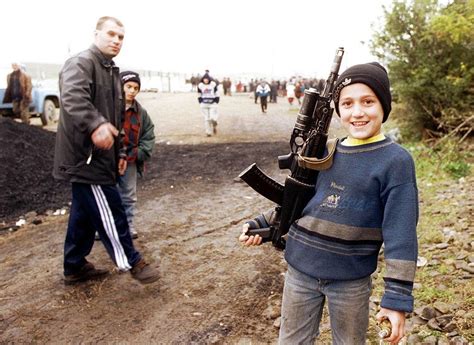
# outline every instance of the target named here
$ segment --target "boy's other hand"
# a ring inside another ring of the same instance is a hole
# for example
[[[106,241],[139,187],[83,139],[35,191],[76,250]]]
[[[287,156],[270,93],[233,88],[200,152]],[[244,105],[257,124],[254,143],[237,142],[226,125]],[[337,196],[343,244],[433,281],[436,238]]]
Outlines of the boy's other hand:
[[[249,228],[249,223],[248,225],[247,223],[243,225],[242,229],[242,233],[239,237],[239,240],[243,245],[248,246],[254,246],[259,245],[263,242],[261,236],[257,235],[250,235],[252,236],[247,235],[247,232]]]
[[[388,309],[382,307],[380,311],[377,313],[376,318],[379,323],[384,319],[388,319],[391,323],[392,329],[391,333],[389,337],[383,339],[383,341],[388,342],[393,345],[397,344],[403,338],[405,334],[405,312]]]
[[[118,167],[118,171],[120,176],[122,176],[124,175],[127,168],[127,160],[122,158],[119,159]]]

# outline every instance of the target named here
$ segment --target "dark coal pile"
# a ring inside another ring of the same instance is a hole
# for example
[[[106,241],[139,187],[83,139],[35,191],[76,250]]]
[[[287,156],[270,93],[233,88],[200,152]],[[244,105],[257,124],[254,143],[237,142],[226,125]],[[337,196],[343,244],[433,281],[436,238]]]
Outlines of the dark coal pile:
[[[42,214],[49,210],[55,210],[68,204],[71,200],[69,183],[56,181],[52,176],[54,153],[55,133],[0,117],[0,159],[3,164],[3,172],[0,176],[0,221],[11,221],[28,212],[33,211]],[[226,143],[195,145],[168,145],[158,144],[151,159],[147,164],[145,178],[139,180],[139,186],[156,192],[161,189],[169,191],[169,186],[192,183],[197,184],[202,183],[211,186],[215,183],[232,182],[244,168],[256,161],[262,168],[267,169],[277,166],[277,155],[289,152],[287,142],[263,142],[261,143]]]
[[[16,122],[8,118],[0,117],[0,161],[2,165],[2,172],[0,176],[0,221],[10,221],[30,211],[35,211],[39,214],[62,207],[70,201],[70,188],[68,183],[56,181],[52,176],[54,153],[55,134],[37,127]]]

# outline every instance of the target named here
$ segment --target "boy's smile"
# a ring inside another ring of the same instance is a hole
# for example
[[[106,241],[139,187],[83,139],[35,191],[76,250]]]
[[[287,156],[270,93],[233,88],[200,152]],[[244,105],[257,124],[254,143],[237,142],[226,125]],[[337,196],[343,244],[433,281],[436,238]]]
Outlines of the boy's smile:
[[[380,133],[383,119],[383,109],[381,104],[377,97],[370,87],[361,83],[357,83],[344,87],[341,91],[339,101],[339,111],[342,125],[347,131],[349,136],[356,139],[368,139]]]

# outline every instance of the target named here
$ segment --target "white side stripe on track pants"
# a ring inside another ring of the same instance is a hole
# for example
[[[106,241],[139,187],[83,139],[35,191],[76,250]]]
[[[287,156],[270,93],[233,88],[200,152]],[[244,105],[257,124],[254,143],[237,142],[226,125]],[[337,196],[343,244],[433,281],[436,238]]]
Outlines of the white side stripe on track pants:
[[[121,271],[126,271],[132,268],[131,267],[126,256],[122,245],[119,239],[118,234],[113,216],[105,195],[100,185],[91,185],[94,196],[97,203],[102,222],[106,233],[112,245],[114,252],[116,264]]]

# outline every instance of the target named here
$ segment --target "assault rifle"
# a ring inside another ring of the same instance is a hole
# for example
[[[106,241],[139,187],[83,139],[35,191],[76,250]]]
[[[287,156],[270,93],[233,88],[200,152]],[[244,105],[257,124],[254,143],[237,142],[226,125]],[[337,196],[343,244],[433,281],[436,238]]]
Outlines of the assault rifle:
[[[268,228],[249,229],[247,235],[261,235],[263,242],[271,241],[277,249],[285,249],[286,241],[281,237],[287,234],[292,223],[300,217],[305,206],[314,195],[316,182],[319,171],[326,169],[331,165],[332,152],[327,157],[323,158],[325,152],[328,135],[328,131],[334,109],[330,106],[332,95],[344,52],[344,48],[338,48],[327,80],[321,95],[317,90],[312,88],[305,90],[303,102],[298,114],[295,126],[290,139],[291,153],[278,157],[279,169],[290,169],[291,174],[286,177],[284,186],[268,176],[254,163],[241,173],[239,177],[260,194],[278,205],[275,209],[277,221]]]

